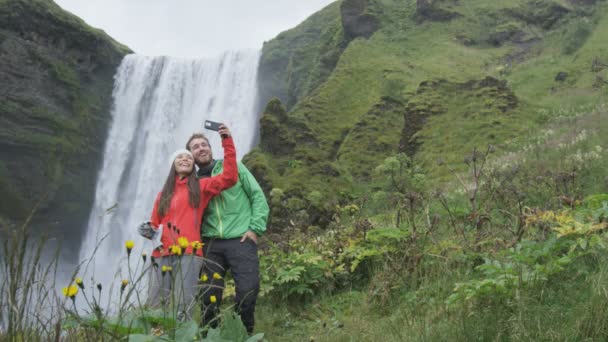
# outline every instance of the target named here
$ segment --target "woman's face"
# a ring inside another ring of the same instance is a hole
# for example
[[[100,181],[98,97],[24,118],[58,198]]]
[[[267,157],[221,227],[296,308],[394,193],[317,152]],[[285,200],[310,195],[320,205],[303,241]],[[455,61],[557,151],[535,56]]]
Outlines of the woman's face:
[[[177,156],[174,162],[174,164],[176,171],[179,176],[187,176],[191,174],[193,170],[194,161],[192,156],[191,155],[186,153],[182,153]]]

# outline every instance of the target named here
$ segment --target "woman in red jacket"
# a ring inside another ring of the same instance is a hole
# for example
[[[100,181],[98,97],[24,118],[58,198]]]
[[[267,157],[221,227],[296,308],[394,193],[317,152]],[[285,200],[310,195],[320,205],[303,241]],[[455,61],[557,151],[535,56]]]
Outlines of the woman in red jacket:
[[[178,150],[173,155],[171,169],[162,190],[156,198],[150,222],[153,230],[162,226],[161,245],[157,247],[153,252],[157,266],[152,267],[149,288],[148,305],[168,304],[172,301],[178,305],[180,316],[190,314],[195,304],[198,291],[198,278],[203,262],[200,240],[200,229],[204,211],[210,199],[225,189],[232,187],[238,180],[235,147],[227,126],[221,125],[218,132],[222,138],[222,145],[224,149],[225,167],[222,173],[214,177],[198,179],[194,170],[194,158],[188,150]],[[170,297],[173,288],[175,297]]]

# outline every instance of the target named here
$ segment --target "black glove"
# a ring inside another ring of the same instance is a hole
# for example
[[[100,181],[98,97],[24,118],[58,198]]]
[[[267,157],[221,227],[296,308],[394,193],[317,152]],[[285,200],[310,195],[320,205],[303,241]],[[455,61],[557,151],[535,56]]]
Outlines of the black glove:
[[[150,222],[145,222],[141,224],[140,224],[138,228],[138,233],[143,237],[150,240],[156,239],[155,238],[158,233],[158,231],[152,226]]]

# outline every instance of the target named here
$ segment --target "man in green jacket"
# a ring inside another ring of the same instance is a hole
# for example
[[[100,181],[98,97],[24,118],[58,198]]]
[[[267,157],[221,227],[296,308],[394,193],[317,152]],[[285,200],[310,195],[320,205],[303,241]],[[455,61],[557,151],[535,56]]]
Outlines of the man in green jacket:
[[[255,178],[245,166],[239,162],[238,167],[239,180],[236,185],[223,191],[211,200],[204,213],[201,234],[204,245],[203,254],[205,261],[200,277],[207,286],[203,287],[202,300],[203,325],[217,326],[216,318],[222,299],[225,272],[230,269],[236,285],[236,309],[249,333],[253,332],[255,306],[260,284],[259,261],[257,251],[257,239],[265,232],[269,209],[264,193]],[[214,176],[222,172],[223,160],[214,160],[209,142],[202,133],[194,133],[187,143],[186,148],[191,151],[199,168],[198,173],[199,178]]]

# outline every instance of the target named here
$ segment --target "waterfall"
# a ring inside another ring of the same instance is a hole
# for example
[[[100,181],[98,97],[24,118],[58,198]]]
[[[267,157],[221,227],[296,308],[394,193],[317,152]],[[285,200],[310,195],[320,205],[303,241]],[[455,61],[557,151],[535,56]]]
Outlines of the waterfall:
[[[255,112],[257,95],[256,81],[259,51],[245,52],[229,52],[216,59],[186,59],[129,55],[124,58],[116,74],[113,95],[112,121],[105,146],[103,164],[97,181],[94,205],[91,211],[88,226],[80,251],[83,279],[103,284],[105,294],[110,287],[116,288],[120,286],[120,279],[128,279],[124,242],[129,239],[134,240],[136,244],[131,260],[132,269],[139,261],[142,250],[150,254],[153,247],[151,243],[138,235],[136,228],[139,223],[149,220],[155,197],[162,187],[169,171],[171,153],[179,148],[183,148],[190,135],[195,132],[204,132],[209,138],[215,159],[224,158],[218,133],[204,130],[203,123],[205,119],[226,123],[230,128],[236,144],[238,159],[250,150],[257,133],[257,116]]]

